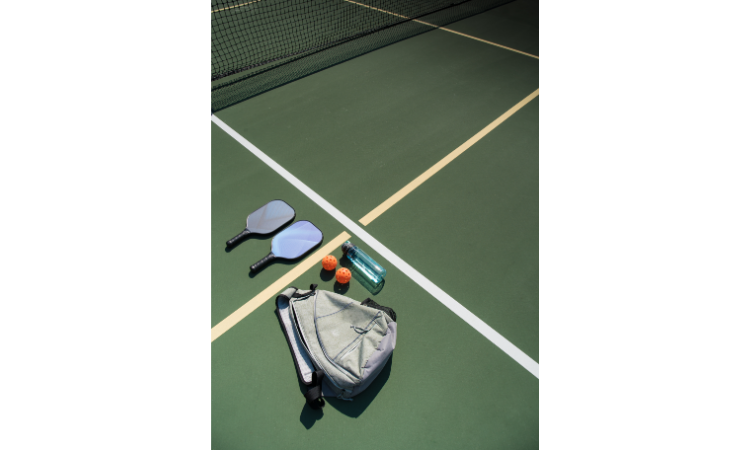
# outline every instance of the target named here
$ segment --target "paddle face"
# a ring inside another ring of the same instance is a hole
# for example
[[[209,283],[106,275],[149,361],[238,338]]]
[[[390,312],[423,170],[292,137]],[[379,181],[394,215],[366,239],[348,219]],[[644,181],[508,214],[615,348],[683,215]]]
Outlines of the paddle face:
[[[295,259],[300,257],[321,243],[323,239],[323,233],[309,221],[298,221],[282,231],[272,239],[271,253],[277,258]]]
[[[281,200],[273,200],[250,214],[247,218],[247,226],[246,230],[252,233],[266,235],[274,232],[293,220],[296,215],[294,209],[285,202]]]

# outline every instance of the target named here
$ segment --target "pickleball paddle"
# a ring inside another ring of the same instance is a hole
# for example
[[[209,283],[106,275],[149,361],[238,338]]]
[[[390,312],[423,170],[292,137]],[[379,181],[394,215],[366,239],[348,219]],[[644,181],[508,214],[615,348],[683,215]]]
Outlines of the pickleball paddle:
[[[274,232],[291,222],[295,218],[296,214],[294,209],[282,200],[273,200],[264,205],[250,214],[247,218],[246,224],[247,226],[241,233],[227,241],[226,244],[230,248],[246,237],[252,234],[266,235]]]
[[[287,228],[283,230],[272,239],[271,252],[265,257],[250,267],[251,272],[258,272],[269,263],[275,259],[284,259],[291,260],[299,258],[320,244],[323,239],[323,233],[314,225],[308,221],[297,221]]]

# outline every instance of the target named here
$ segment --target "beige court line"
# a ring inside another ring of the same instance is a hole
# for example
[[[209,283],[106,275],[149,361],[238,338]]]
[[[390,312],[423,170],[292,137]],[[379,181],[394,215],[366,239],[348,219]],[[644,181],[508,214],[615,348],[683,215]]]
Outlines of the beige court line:
[[[251,313],[275,294],[282,290],[298,277],[318,262],[325,255],[330,253],[351,237],[348,233],[343,232],[336,238],[279,279],[211,329],[211,338],[212,342]],[[520,109],[540,94],[538,89],[510,109],[459,147],[381,204],[358,221],[366,226],[388,209],[436,173]],[[539,59],[537,56],[526,53],[452,30],[417,20],[416,22],[509,50]],[[349,0],[345,1],[385,13],[407,19],[408,17],[400,15]],[[257,0],[252,2],[223,9],[229,9],[261,1]],[[222,10],[211,11],[217,12]]]
[[[410,18],[402,15],[377,8],[367,5],[350,0],[345,0],[345,1],[374,10],[387,14],[388,14],[402,18],[411,20]]]
[[[331,253],[351,237],[347,232],[343,232],[291,270],[250,300],[211,329],[211,343],[223,334],[276,294],[288,287],[290,283],[300,276],[315,265],[326,255]]]
[[[528,103],[539,95],[539,88],[511,108],[464,143],[416,178],[358,221],[366,226],[383,213],[419,186],[436,173],[461,154],[481,139]]]
[[[491,45],[524,55],[537,59],[540,57],[538,56],[515,49],[492,42],[469,35],[453,30],[447,28],[439,27],[439,29],[462,36],[482,42]]]
[[[238,5],[236,5],[219,9],[210,11],[212,14],[218,12],[235,8],[248,5],[254,3],[260,2],[262,0],[256,0]]]
[[[491,45],[507,50],[528,56],[534,58],[539,59],[539,56],[528,53],[499,44],[479,38],[463,33],[419,20],[415,19],[412,21],[425,25],[468,38]],[[412,20],[409,17],[377,8],[367,5],[350,0],[345,0],[345,1],[377,11],[405,19]]]

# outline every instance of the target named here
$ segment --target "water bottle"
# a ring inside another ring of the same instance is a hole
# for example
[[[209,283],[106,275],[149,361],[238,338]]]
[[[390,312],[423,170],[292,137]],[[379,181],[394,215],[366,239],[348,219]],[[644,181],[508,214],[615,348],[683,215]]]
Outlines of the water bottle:
[[[342,246],[342,250],[347,258],[351,261],[354,267],[370,282],[374,285],[378,285],[382,283],[387,271],[363,251],[348,241],[346,241]]]

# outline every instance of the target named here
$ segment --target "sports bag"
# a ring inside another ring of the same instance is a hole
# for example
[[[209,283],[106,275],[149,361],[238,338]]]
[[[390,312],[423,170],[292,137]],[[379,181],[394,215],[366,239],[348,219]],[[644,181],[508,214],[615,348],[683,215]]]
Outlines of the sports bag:
[[[300,290],[291,286],[276,298],[276,312],[293,356],[299,378],[309,389],[305,395],[308,404],[315,410],[325,405],[324,397],[334,397],[345,400],[350,400],[369,386],[381,371],[390,357],[396,345],[396,314],[391,308],[380,306],[369,298],[361,303],[333,292],[318,290],[315,283],[308,290]]]

